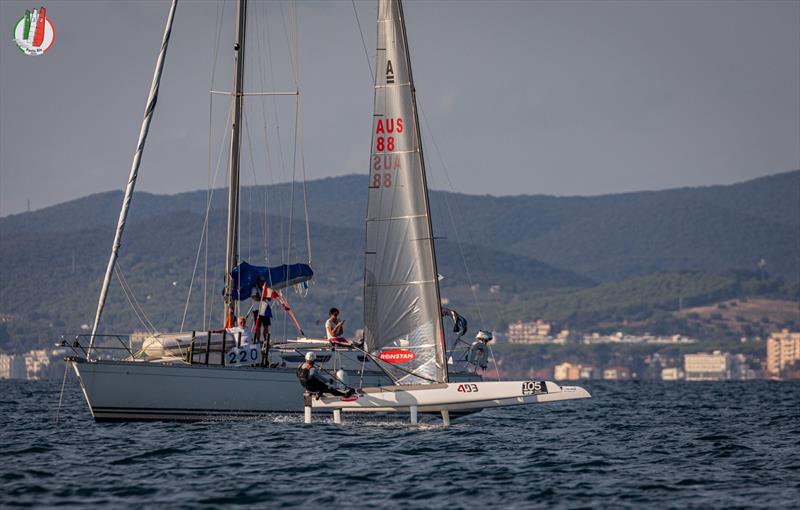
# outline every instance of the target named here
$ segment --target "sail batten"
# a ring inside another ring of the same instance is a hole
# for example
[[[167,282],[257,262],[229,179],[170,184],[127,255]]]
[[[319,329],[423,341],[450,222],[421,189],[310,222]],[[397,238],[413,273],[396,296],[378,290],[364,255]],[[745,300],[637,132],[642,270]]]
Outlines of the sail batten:
[[[443,334],[434,242],[431,224],[424,165],[411,70],[401,5],[398,0],[380,0],[378,12],[378,41],[371,154],[366,229],[364,309],[366,346],[379,357],[382,351],[406,350],[408,355],[393,358],[385,369],[399,384],[420,384],[447,381],[447,369],[444,359]]]

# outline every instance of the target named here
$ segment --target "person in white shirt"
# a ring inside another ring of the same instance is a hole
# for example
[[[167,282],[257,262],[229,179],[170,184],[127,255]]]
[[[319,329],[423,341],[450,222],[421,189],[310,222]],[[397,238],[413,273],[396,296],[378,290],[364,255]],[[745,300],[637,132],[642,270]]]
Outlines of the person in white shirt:
[[[227,333],[233,336],[234,341],[238,342],[241,333],[241,345],[249,344],[251,341],[251,336],[250,329],[246,327],[246,319],[243,315],[238,318],[238,326],[229,328],[226,328]]]
[[[340,311],[335,307],[330,309],[329,313],[329,317],[325,324],[326,334],[327,340],[332,343],[343,343],[347,341],[343,336],[343,330],[344,320],[340,321],[338,319]]]

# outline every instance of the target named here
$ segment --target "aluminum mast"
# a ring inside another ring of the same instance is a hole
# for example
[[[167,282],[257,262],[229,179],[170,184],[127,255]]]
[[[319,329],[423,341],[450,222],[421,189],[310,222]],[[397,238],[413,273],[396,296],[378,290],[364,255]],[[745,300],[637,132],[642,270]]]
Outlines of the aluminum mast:
[[[145,110],[136,150],[134,155],[119,217],[111,254],[105,274],[92,329],[87,355],[91,352],[106,300],[111,278],[115,268],[126,220],[132,199],[144,148],[150,125],[157,101],[161,77],[167,51],[177,4],[177,0],[172,0],[163,37]]]
[[[237,8],[236,41],[234,45],[234,54],[235,66],[232,98],[233,102],[229,167],[228,214],[226,251],[225,322],[226,327],[234,326],[235,301],[232,296],[234,285],[231,272],[238,264],[239,194],[240,155],[240,145],[241,137],[240,130],[242,114],[245,50],[247,0],[239,0]]]

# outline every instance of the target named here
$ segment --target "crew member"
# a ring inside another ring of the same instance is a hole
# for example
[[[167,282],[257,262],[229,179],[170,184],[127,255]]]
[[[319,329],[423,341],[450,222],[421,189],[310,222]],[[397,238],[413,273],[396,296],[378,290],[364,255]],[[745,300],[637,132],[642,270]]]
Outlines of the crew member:
[[[315,365],[316,356],[314,352],[307,352],[305,356],[305,361],[298,367],[297,376],[303,386],[308,392],[313,393],[319,398],[324,394],[329,394],[344,397],[349,397],[353,395],[354,391],[352,388],[348,388],[346,392],[342,392],[331,385],[329,380]]]
[[[270,306],[271,302],[270,289],[267,287],[265,295],[265,287],[266,283],[263,277],[259,277],[256,285],[251,288],[251,298],[253,311],[254,335],[256,342],[263,339],[265,343],[269,343],[269,328],[271,324],[272,313]]]
[[[243,316],[238,316],[238,324],[236,327],[226,328],[227,333],[231,334],[238,341],[239,338],[241,338],[241,345],[249,344],[251,340],[251,335],[249,330],[246,326],[246,318]]]
[[[339,313],[340,313],[338,309],[334,307],[329,310],[329,317],[325,324],[326,334],[327,340],[332,344],[337,344],[349,343],[343,336],[343,332],[344,320],[340,321],[338,319]]]

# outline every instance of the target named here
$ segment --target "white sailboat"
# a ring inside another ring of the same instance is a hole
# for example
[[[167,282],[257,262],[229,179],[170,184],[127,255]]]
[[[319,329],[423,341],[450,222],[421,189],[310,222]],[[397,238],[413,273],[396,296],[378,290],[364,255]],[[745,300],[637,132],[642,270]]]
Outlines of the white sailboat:
[[[66,359],[77,375],[92,416],[98,421],[157,420],[188,420],[248,417],[274,412],[299,412],[303,410],[303,392],[296,375],[296,368],[307,351],[315,351],[325,370],[331,373],[344,384],[374,386],[395,384],[389,373],[390,367],[407,361],[403,356],[393,357],[391,353],[367,353],[354,346],[332,348],[326,340],[302,338],[287,339],[264,350],[262,344],[239,345],[241,339],[223,330],[154,335],[141,350],[133,348],[118,335],[99,335],[98,328],[114,271],[148,133],[154,110],[178,0],[172,0],[141,128],[91,334],[83,341],[79,336],[71,346],[75,354]],[[247,24],[247,0],[237,0],[233,90],[230,94],[233,103],[230,128],[231,142],[228,166],[228,213],[225,273],[226,326],[231,325],[237,301],[248,298],[252,278],[263,276],[270,289],[277,292],[293,284],[310,279],[313,273],[307,264],[296,264],[267,268],[251,266],[239,258],[239,179],[242,106],[244,99],[244,59]],[[455,361],[461,381],[479,381],[479,362]],[[440,317],[435,326],[441,331]]]
[[[441,304],[425,168],[401,1],[379,0],[374,115],[366,226],[364,292],[365,350],[353,346],[332,348],[327,341],[303,338],[287,339],[269,349],[264,360],[261,346],[239,345],[239,340],[223,331],[195,331],[184,334],[162,334],[138,353],[122,342],[114,351],[97,332],[120,245],[156,100],[177,1],[172,0],[166,27],[95,318],[88,346],[76,341],[73,355],[67,359],[77,375],[94,420],[188,420],[249,417],[274,412],[305,412],[308,420],[312,409],[331,410],[340,418],[342,410],[358,412],[409,412],[414,422],[419,412],[440,412],[447,423],[451,413],[470,413],[489,407],[547,402],[590,397],[582,387],[563,387],[548,381],[483,382],[479,374],[486,365],[486,346],[492,335],[483,333],[462,353],[448,348]],[[231,323],[236,304],[252,275],[264,276],[275,291],[312,277],[311,267],[301,264],[255,269],[238,258],[240,120],[243,99],[244,62],[247,22],[247,0],[237,0],[235,64],[229,168],[225,298],[227,323]],[[294,370],[307,351],[315,351],[324,368],[346,384],[360,388],[356,401],[327,397],[315,400],[305,397]],[[238,354],[253,358],[241,364]]]
[[[549,381],[450,382],[446,342],[442,326],[438,276],[425,170],[425,163],[417,113],[417,104],[401,0],[379,0],[377,26],[377,47],[369,197],[366,225],[365,320],[366,349],[372,352],[391,351],[406,353],[410,362],[386,370],[396,385],[361,389],[356,400],[325,397],[320,399],[306,398],[306,421],[310,421],[312,409],[333,409],[335,421],[341,421],[341,412],[408,412],[415,424],[419,412],[440,411],[445,424],[449,423],[450,412],[476,411],[485,408],[589,398],[589,393],[581,387],[564,387]]]

